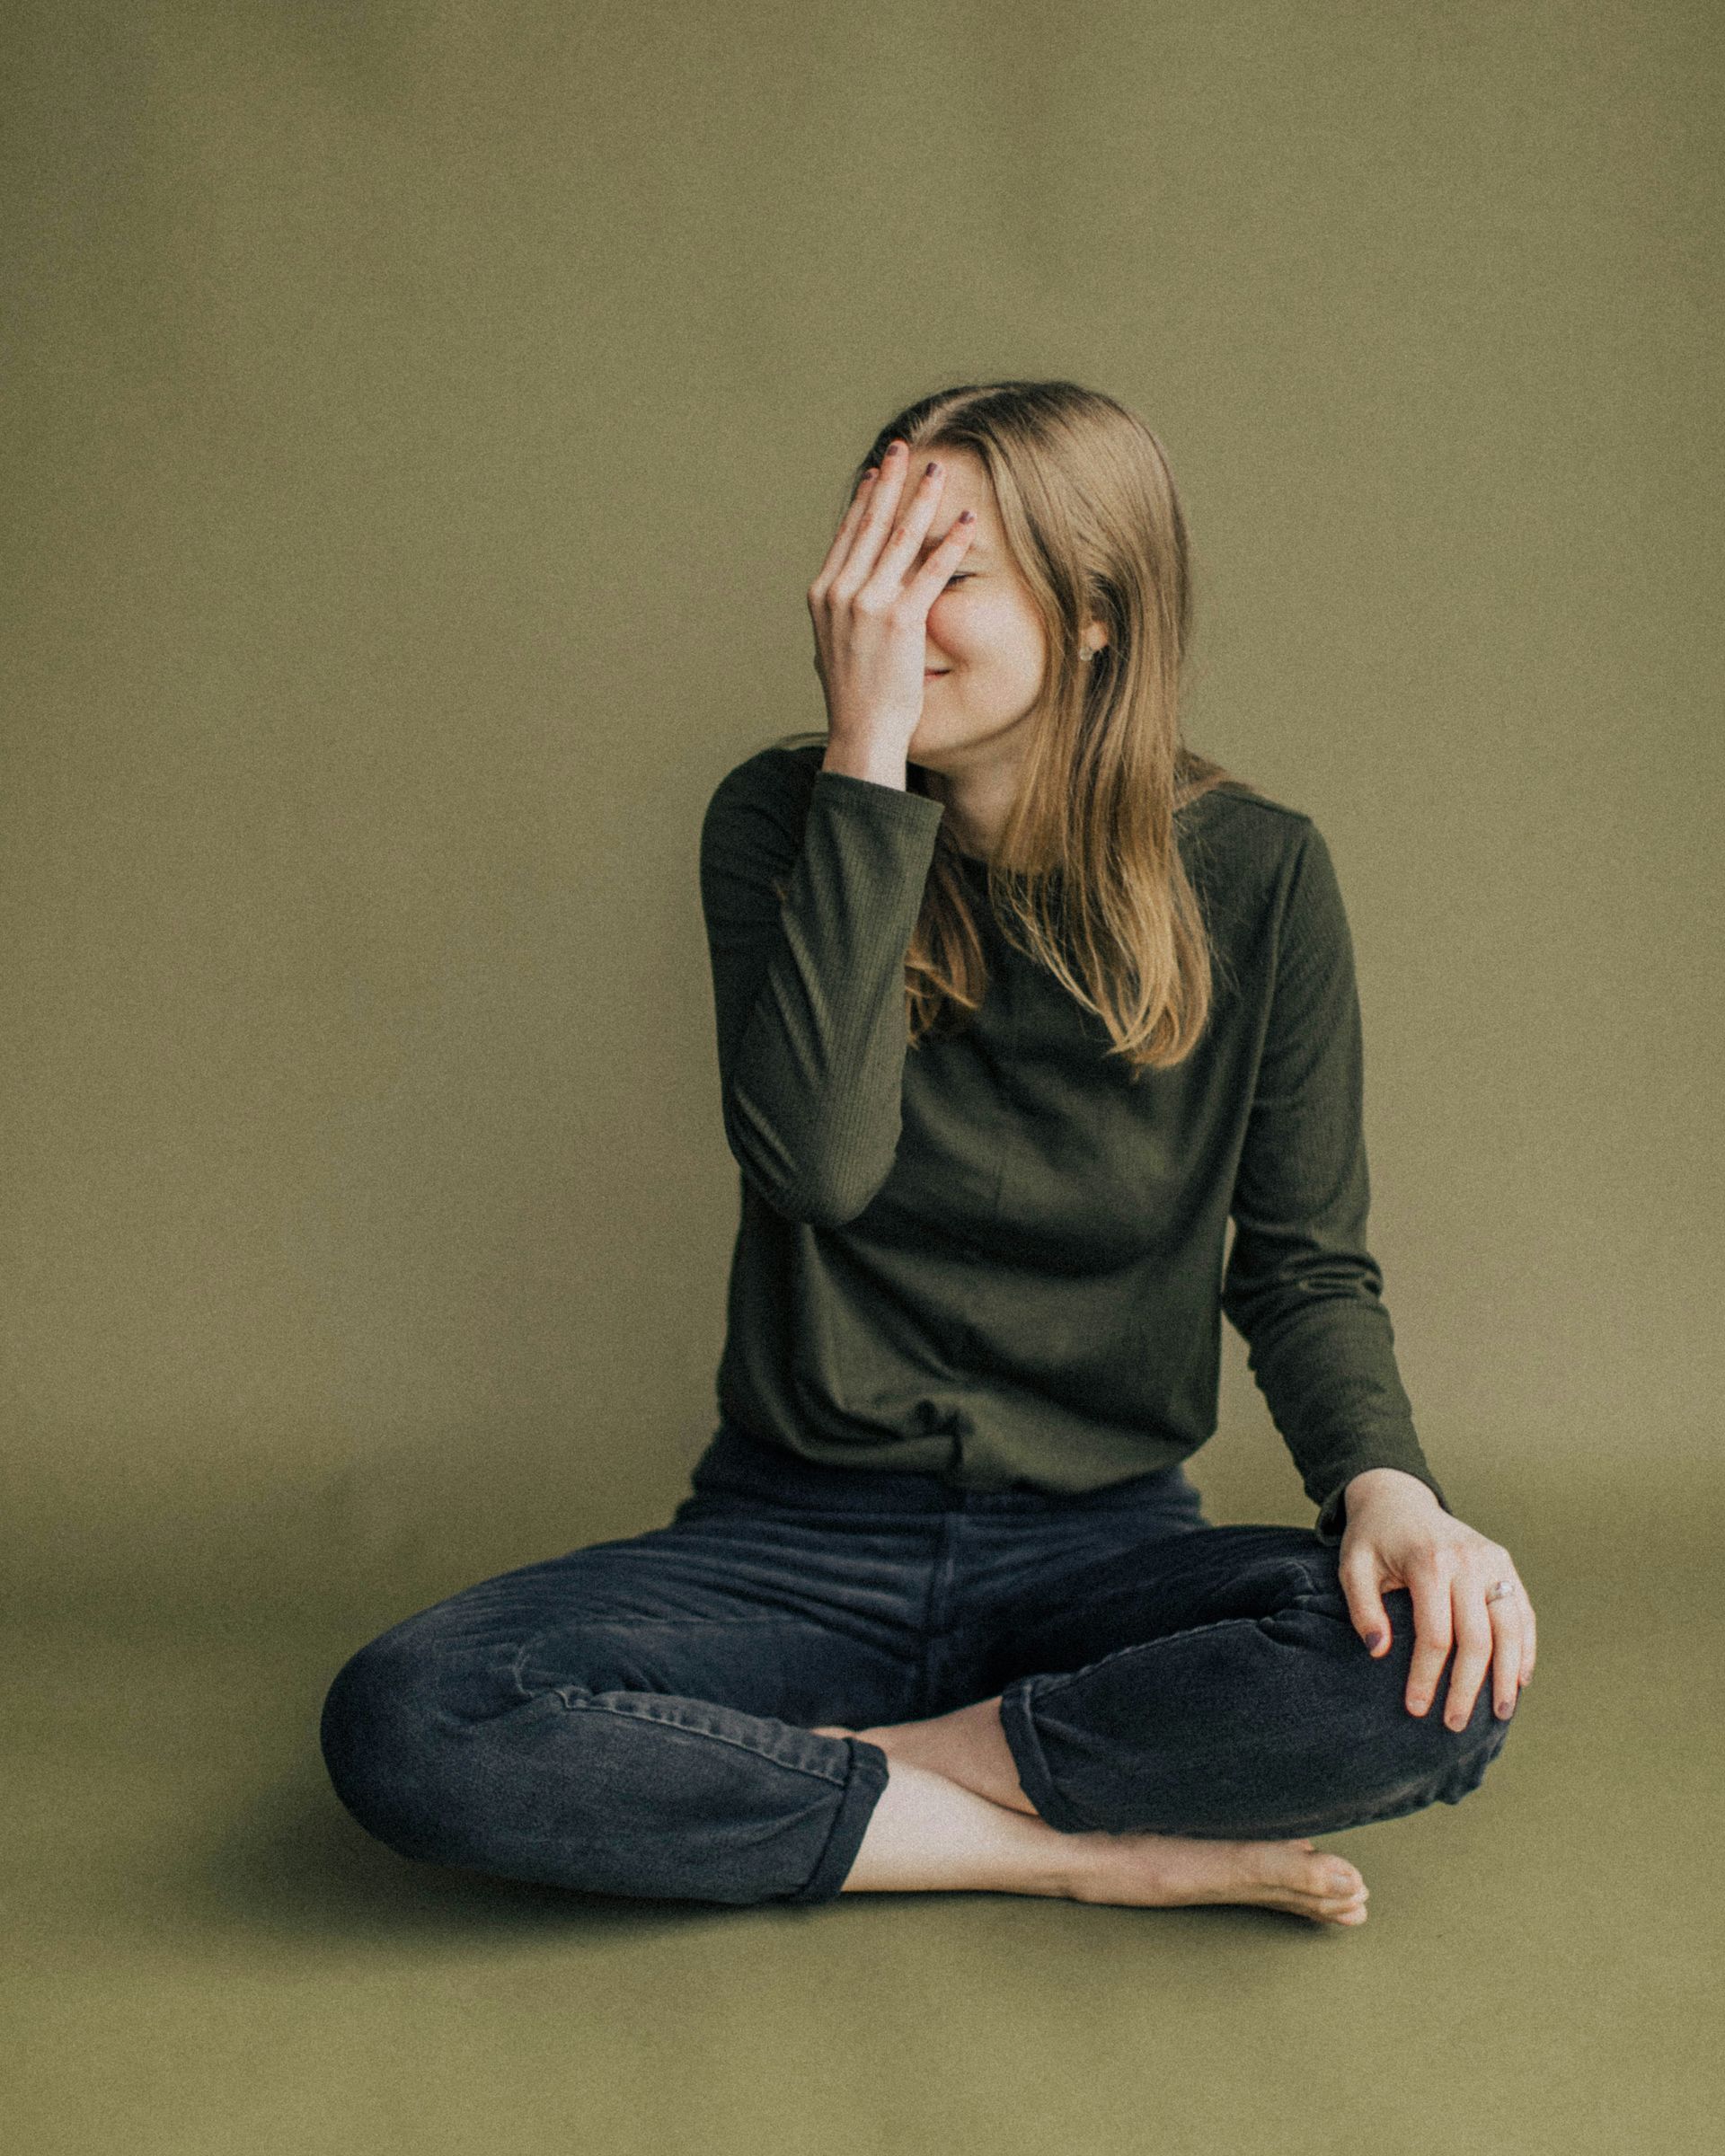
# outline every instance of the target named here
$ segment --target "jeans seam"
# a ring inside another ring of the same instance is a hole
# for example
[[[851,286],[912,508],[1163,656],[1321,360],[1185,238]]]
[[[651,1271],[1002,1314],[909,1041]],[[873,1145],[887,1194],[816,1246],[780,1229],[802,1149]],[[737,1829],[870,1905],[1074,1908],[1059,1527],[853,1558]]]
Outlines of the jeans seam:
[[[557,1696],[567,1712],[595,1711],[651,1723],[658,1727],[738,1748],[792,1772],[816,1777],[842,1787],[848,1779],[848,1772],[833,1774],[820,1768],[791,1762],[765,1747],[740,1736],[716,1730],[703,1728],[636,1709],[615,1706],[596,1699],[571,1699],[568,1688],[554,1685],[529,1697]]]
[[[739,1617],[686,1617],[656,1618],[636,1611],[608,1618],[600,1611],[588,1609],[579,1615],[541,1628],[518,1648],[509,1665],[510,1678],[523,1700],[539,1696],[524,1680],[522,1669],[540,1643],[562,1631],[587,1624],[647,1625],[672,1623],[681,1627],[729,1627],[795,1623],[795,1618],[776,1613]],[[553,1684],[539,1686],[541,1690],[560,1688]]]
[[[954,1525],[954,1516],[950,1511],[941,1515],[940,1532],[934,1554],[929,1564],[927,1583],[916,1624],[918,1644],[911,1719],[925,1718],[931,1710],[933,1665],[939,1640],[951,1632],[950,1622],[945,1633],[937,1634],[933,1626],[936,1613],[951,1618],[951,1590],[956,1569],[958,1532]]]

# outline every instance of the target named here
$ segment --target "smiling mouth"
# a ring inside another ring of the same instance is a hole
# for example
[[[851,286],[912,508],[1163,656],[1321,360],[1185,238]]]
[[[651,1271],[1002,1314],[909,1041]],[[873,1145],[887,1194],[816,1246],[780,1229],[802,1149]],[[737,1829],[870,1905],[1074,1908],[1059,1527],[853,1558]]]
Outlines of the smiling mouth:
[[[924,669],[924,678],[942,677],[951,669]]]

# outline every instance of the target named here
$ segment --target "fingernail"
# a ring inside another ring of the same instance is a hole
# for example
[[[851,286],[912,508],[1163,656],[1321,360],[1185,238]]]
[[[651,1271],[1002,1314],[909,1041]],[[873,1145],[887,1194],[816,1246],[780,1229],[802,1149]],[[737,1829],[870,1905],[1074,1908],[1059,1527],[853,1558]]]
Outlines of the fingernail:
[[[1384,1644],[1385,1634],[1379,1629],[1367,1636],[1367,1643],[1371,1652],[1376,1653]]]

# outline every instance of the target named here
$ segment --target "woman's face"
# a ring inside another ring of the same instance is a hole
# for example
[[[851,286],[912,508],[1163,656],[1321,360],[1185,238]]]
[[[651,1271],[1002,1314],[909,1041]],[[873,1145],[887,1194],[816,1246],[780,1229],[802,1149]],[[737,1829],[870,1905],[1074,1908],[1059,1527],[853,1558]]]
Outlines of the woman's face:
[[[1028,588],[1008,557],[989,480],[980,460],[969,450],[940,448],[911,455],[915,472],[933,457],[941,464],[943,480],[933,517],[908,578],[928,558],[966,508],[976,513],[975,535],[954,572],[931,605],[926,620],[924,713],[907,747],[911,761],[939,770],[970,768],[994,759],[1033,707],[1042,685],[1048,644]]]

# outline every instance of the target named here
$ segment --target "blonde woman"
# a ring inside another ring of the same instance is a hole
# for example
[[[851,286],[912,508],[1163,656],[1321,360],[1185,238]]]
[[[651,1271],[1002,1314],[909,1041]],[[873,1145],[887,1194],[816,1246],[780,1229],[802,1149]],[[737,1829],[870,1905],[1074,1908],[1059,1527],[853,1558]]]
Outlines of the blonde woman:
[[[703,821],[700,873],[714,990],[723,1127],[741,1178],[714,1434],[667,1524],[519,1568],[404,1619],[348,1660],[324,1701],[323,1749],[337,1792],[367,1829],[405,1855],[593,1892],[734,1903],[822,1903],[847,1891],[979,1889],[1143,1905],[1251,1902],[1336,1927],[1365,1920],[1364,1879],[1311,1837],[1460,1799],[1482,1780],[1535,1660],[1535,1612],[1508,1551],[1453,1515],[1418,1442],[1367,1233],[1361,1027],[1349,932],[1331,854],[1315,823],[1190,749],[1179,712],[1190,614],[1188,535],[1157,437],[1118,401],[1065,381],[962,385],[899,411],[871,444],[809,596],[827,729],[752,754],[718,784]],[[1222,1316],[1230,1319],[1318,1515],[1313,1528],[1208,1524],[1182,1465],[1215,1431]]]

